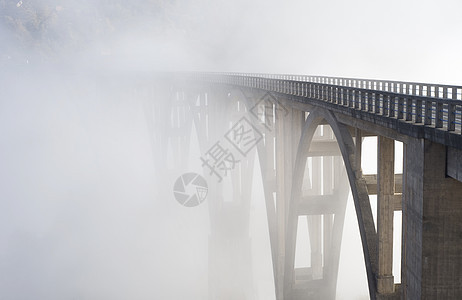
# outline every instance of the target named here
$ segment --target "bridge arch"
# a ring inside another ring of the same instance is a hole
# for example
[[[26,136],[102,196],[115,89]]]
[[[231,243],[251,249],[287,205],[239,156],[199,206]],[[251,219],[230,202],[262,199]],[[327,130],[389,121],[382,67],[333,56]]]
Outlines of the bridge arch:
[[[334,114],[328,110],[318,107],[311,111],[308,116],[303,127],[300,141],[298,146],[293,176],[286,234],[287,235],[284,277],[284,298],[290,299],[293,298],[295,253],[295,249],[297,233],[298,209],[301,202],[303,180],[308,153],[316,130],[321,123],[326,122],[332,129],[341,152],[353,198],[361,238],[368,283],[370,295],[371,299],[375,299],[376,242],[376,233],[366,185],[366,183],[362,178],[357,177],[358,171],[355,162],[355,144],[351,134],[346,126],[338,122]],[[336,224],[338,230],[334,231],[337,236],[332,238],[341,240],[343,225],[344,218],[336,219],[337,223],[341,222],[341,224]],[[340,243],[336,243],[336,247],[340,247]]]

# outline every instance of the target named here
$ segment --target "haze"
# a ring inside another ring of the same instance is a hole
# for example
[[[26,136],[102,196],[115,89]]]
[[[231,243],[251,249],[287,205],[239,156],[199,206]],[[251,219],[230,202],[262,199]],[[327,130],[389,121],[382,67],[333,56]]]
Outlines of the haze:
[[[158,71],[226,71],[301,74],[462,84],[460,1],[298,1],[236,1],[186,0],[106,1],[0,0],[0,299],[208,299],[208,240],[210,232],[208,202],[192,209],[181,207],[172,195],[173,179],[187,171],[202,172],[198,142],[193,132],[189,161],[172,174],[161,174],[154,163],[166,145],[151,144],[147,115],[152,101],[141,88],[135,93],[131,84],[141,77],[138,87],[148,85],[147,74]],[[260,175],[255,171],[250,224],[254,299],[275,299],[268,231]],[[337,299],[368,299],[368,291],[355,212],[349,198],[341,256]],[[374,157],[363,161],[364,173],[374,173]],[[364,145],[374,148],[374,140],[367,140]]]

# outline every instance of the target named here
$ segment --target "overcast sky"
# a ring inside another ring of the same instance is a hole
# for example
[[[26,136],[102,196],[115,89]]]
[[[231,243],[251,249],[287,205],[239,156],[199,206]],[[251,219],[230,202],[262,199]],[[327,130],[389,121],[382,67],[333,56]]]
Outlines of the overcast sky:
[[[135,35],[130,37],[141,42],[132,51],[146,51],[146,56],[163,48],[179,64],[179,68],[183,67],[201,70],[307,74],[346,77],[386,79],[457,84],[462,84],[461,66],[462,60],[460,56],[462,21],[458,14],[462,6],[462,2],[453,0],[431,1],[368,1],[364,0],[344,1],[339,0],[319,1],[241,1],[221,1],[191,0],[171,10],[171,21],[181,29],[163,37],[163,46],[156,41],[151,44]],[[162,47],[172,47],[171,52]]]

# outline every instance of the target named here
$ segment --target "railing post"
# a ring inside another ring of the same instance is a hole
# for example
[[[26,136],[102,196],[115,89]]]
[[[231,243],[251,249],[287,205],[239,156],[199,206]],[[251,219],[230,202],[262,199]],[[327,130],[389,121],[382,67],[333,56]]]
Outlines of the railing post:
[[[397,118],[398,119],[403,119],[403,114],[404,102],[404,98],[400,96],[398,98]]]
[[[346,88],[341,88],[342,98],[342,102],[344,106],[348,106],[347,95]]]
[[[390,95],[387,94],[382,96],[383,98],[383,102],[382,107],[383,105],[382,114],[384,116],[389,116],[390,110],[389,112],[390,99]]]
[[[413,99],[409,96],[405,98],[406,106],[406,121],[412,121],[412,112],[413,108],[412,105]]]
[[[396,115],[396,96],[394,95],[392,96],[390,96],[390,107],[389,116],[391,117],[395,117]]]
[[[455,123],[456,121],[455,116],[456,110],[456,106],[455,104],[451,102],[448,106],[448,119],[447,130],[450,131],[454,131],[455,129]]]
[[[335,103],[332,88],[333,90],[332,86],[328,86],[327,88],[328,90],[328,94],[329,102],[334,103]]]
[[[360,91],[354,90],[353,89],[353,94],[354,108],[357,109],[359,108],[359,104],[361,95],[360,96]]]
[[[412,97],[407,96],[405,99],[406,105],[406,121],[412,121],[413,104],[413,100]],[[410,94],[415,95],[415,84],[409,85],[408,83],[406,86],[406,94],[408,95]]]
[[[432,102],[430,98],[431,96],[431,86],[427,85],[427,99],[425,102],[425,119],[424,124],[427,125],[431,125],[432,123]]]
[[[369,112],[373,112],[374,110],[374,102],[375,104],[374,99],[375,93],[367,93],[367,97],[368,109]]]
[[[435,124],[435,128],[442,128],[443,126],[443,103],[438,99],[436,99],[436,105]],[[436,98],[439,98],[439,88],[441,88],[437,86],[436,88],[435,86],[435,94]]]
[[[377,114],[380,114],[380,100],[381,96],[378,92],[374,93],[375,104],[375,108],[374,112]]]
[[[448,107],[448,131],[453,131],[455,130],[456,116],[456,104],[452,102],[451,102]],[[452,100],[457,100],[457,88],[453,87],[451,92],[452,94],[451,96]]]
[[[335,89],[335,103],[339,105],[341,104],[341,98],[340,89],[337,87],[333,88]]]
[[[347,89],[348,105],[350,107],[354,107],[354,93],[355,93],[354,89]]]
[[[426,100],[425,103],[425,120],[424,124],[427,125],[431,125],[432,123],[432,106],[433,104],[431,100]]]
[[[367,95],[366,92],[362,91],[360,91],[361,96],[360,101],[361,99],[361,105],[360,109],[366,111],[367,111],[366,99]],[[362,85],[362,82],[360,82],[360,85]]]
[[[420,97],[420,95],[418,99],[417,97],[415,100],[415,123],[421,123],[422,121],[422,101]]]

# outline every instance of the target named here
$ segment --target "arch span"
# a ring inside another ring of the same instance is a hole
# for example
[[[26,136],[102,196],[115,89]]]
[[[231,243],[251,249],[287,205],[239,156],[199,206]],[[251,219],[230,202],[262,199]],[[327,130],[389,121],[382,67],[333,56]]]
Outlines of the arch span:
[[[308,153],[316,128],[323,122],[327,122],[331,127],[337,140],[345,166],[354,202],[360,232],[369,288],[369,292],[371,299],[375,299],[376,283],[375,275],[376,273],[376,242],[377,238],[365,180],[357,176],[357,166],[355,162],[355,145],[351,134],[346,126],[338,122],[334,114],[322,108],[317,108],[310,112],[305,122],[298,147],[293,175],[291,196],[289,206],[289,211],[288,224],[286,233],[287,237],[285,265],[284,288],[284,292],[285,298],[290,299],[294,283],[294,265],[298,215],[297,211],[301,201],[301,192],[303,181],[304,170],[306,163]]]

